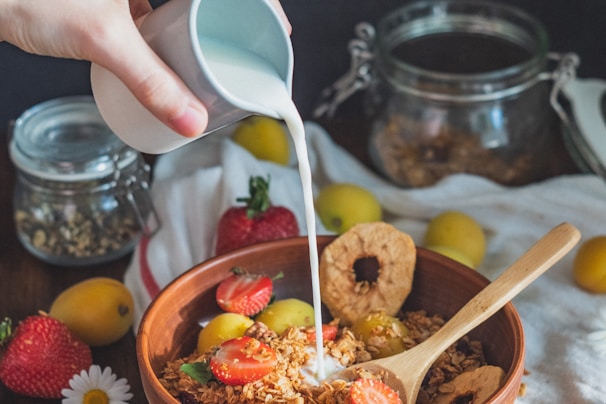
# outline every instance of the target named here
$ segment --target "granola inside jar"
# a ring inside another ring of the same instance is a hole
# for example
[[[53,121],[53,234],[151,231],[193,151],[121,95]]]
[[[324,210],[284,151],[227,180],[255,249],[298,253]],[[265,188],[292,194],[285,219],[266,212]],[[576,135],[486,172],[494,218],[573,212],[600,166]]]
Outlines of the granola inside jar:
[[[505,4],[473,0],[421,0],[402,6],[384,16],[376,26],[362,21],[356,27],[356,37],[348,43],[351,60],[350,71],[321,94],[324,100],[314,111],[315,115],[332,114],[340,103],[358,90],[364,90],[365,112],[370,125],[368,136],[370,160],[378,171],[394,183],[404,187],[429,187],[451,174],[467,173],[485,177],[503,185],[522,185],[548,178],[559,165],[557,149],[561,144],[561,122],[549,103],[557,73],[548,70],[548,64],[561,58],[560,54],[548,51],[548,36],[541,23],[523,11]]]
[[[110,261],[123,256],[132,250],[142,233],[152,233],[158,224],[148,191],[149,167],[138,152],[125,145],[106,127],[91,96],[75,96],[55,99],[34,106],[23,113],[15,123],[9,148],[11,158],[16,168],[17,178],[14,193],[14,214],[18,238],[24,247],[35,256],[49,264],[66,266],[89,265]]]
[[[376,77],[368,89],[368,109],[374,116],[370,137],[370,154],[377,168],[396,183],[404,186],[419,187],[428,186],[453,173],[468,173],[483,176],[505,185],[522,185],[545,178],[549,172],[549,157],[559,133],[559,121],[549,106],[550,85],[540,77],[547,67],[548,36],[539,22],[517,9],[498,4],[463,0],[459,1],[429,1],[416,3],[387,15],[376,28],[375,61]]]

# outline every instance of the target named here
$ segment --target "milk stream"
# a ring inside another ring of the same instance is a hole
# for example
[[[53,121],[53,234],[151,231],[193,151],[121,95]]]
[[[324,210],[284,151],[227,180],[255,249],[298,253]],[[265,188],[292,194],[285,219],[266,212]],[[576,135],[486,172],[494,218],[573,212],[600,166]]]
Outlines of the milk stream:
[[[316,223],[313,199],[312,181],[303,122],[297,109],[292,100],[285,83],[280,78],[274,66],[258,56],[254,53],[206,38],[199,38],[202,51],[213,75],[228,93],[251,106],[250,111],[268,111],[273,112],[274,117],[282,119],[286,124],[293,139],[296,153],[303,194],[309,249],[314,311],[316,329],[317,377],[320,381],[325,378],[324,354],[323,349],[321,304],[319,274],[319,262],[316,237]]]

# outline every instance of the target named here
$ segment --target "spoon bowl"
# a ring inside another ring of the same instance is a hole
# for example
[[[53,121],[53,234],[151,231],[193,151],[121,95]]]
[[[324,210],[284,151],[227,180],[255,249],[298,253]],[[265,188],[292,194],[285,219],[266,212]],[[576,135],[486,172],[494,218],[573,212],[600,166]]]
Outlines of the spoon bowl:
[[[389,357],[362,363],[331,375],[330,380],[342,379],[349,380],[357,379],[358,372],[362,369],[381,374],[385,382],[398,392],[404,404],[411,404],[415,402],[425,376],[430,367],[441,354],[452,344],[494,314],[570,251],[580,240],[580,231],[568,223],[562,223],[551,230],[538,241],[512,265],[503,272],[500,276],[481,291],[456,313],[447,323],[428,339],[411,349]]]

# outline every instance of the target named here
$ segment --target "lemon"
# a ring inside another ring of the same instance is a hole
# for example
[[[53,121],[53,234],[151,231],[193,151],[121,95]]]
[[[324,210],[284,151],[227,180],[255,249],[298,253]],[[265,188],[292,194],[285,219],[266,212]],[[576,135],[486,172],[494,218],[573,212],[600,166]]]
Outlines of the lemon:
[[[458,262],[470,268],[474,268],[472,261],[465,255],[458,250],[450,247],[444,246],[427,246],[426,248],[430,250],[438,253]]]
[[[329,230],[341,234],[345,232],[355,225],[361,223],[368,223],[382,220],[382,207],[372,192],[358,185],[346,183],[335,183],[322,188],[316,199],[315,204],[316,211],[323,225]]]
[[[225,341],[243,336],[248,328],[253,325],[254,321],[250,318],[241,314],[235,313],[222,313],[213,318],[199,333],[197,347],[199,353],[203,353],[212,347],[219,345]]]
[[[288,327],[302,327],[313,326],[315,322],[314,309],[312,305],[299,299],[293,298],[287,298],[289,299],[277,300],[264,309],[254,320],[264,323],[269,328],[278,334],[282,334]]]
[[[252,116],[245,119],[238,124],[234,130],[232,137],[234,142],[245,148],[258,159],[270,161],[283,165],[288,165],[290,154],[290,145],[287,132],[278,120],[269,117],[261,116]]]
[[[449,248],[457,251],[468,259],[471,264],[470,267],[475,268],[481,263],[484,257],[486,249],[486,243],[484,231],[477,221],[463,212],[455,211],[446,211],[434,217],[429,223],[424,238],[424,246],[439,246]]]
[[[606,236],[596,236],[586,241],[581,245],[576,254],[573,263],[573,273],[575,282],[583,288],[591,292],[598,293],[606,293]]]
[[[108,345],[120,339],[131,327],[133,323],[133,309],[134,303],[131,293],[124,284],[112,278],[96,277],[85,280],[70,287],[59,294],[53,302],[48,315],[64,322],[69,329],[84,342],[91,346],[101,346]]]

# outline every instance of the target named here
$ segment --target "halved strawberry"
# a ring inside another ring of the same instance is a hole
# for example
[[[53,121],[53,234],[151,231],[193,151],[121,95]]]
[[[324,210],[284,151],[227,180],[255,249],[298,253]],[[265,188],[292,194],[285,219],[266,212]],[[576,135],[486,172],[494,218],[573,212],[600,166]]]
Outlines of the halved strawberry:
[[[402,403],[397,392],[381,381],[382,380],[374,379],[359,378],[352,383],[350,395],[351,404],[400,404]]]
[[[272,348],[258,340],[247,336],[240,337],[223,342],[210,361],[210,369],[217,380],[229,385],[242,385],[260,379],[272,371],[277,363],[277,357],[275,352]]]
[[[272,297],[273,289],[273,280],[267,276],[248,273],[236,269],[232,275],[221,282],[218,287],[216,293],[216,300],[221,309],[225,311],[242,314],[246,316],[252,316],[258,313],[268,305]]]
[[[338,325],[324,324],[322,326],[322,335],[323,341],[331,341],[335,339],[338,331]],[[309,327],[305,332],[307,338],[309,342],[315,342],[316,338],[315,327]]]

